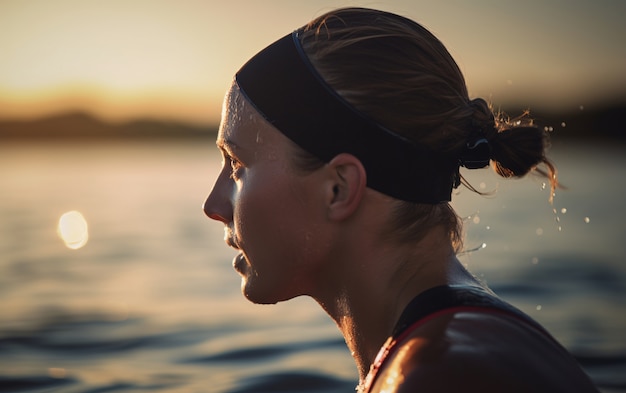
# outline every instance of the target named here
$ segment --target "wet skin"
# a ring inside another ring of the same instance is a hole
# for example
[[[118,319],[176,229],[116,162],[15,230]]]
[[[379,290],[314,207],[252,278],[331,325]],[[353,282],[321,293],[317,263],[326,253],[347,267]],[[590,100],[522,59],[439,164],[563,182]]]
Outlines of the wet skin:
[[[312,201],[320,196],[315,184],[315,173],[304,175],[295,171],[290,160],[293,148],[291,142],[267,123],[241,95],[235,84],[225,98],[222,121],[217,138],[217,145],[223,156],[222,169],[204,206],[205,214],[225,224],[225,241],[240,252],[233,261],[234,267],[242,277],[242,289],[245,296],[255,303],[274,303],[310,292],[317,275],[316,265],[323,259],[325,234],[319,218],[324,215]]]
[[[386,226],[392,210],[390,199],[366,188],[364,170],[354,157],[338,156],[319,170],[304,173],[293,166],[294,145],[271,125],[253,108],[233,85],[226,98],[217,144],[223,155],[223,166],[204,207],[206,215],[225,224],[225,242],[240,251],[232,263],[242,278],[242,292],[254,303],[273,303],[303,295],[312,296],[337,323],[356,362],[361,379],[365,378],[378,350],[388,336],[406,304],[420,292],[437,285],[452,284],[480,285],[458,262],[446,233],[434,228],[417,244],[399,244],[380,234],[380,229]],[[473,312],[464,312],[437,317],[415,331],[382,369],[372,392],[457,391],[506,392],[525,391],[596,391],[575,362],[562,348],[523,324],[505,317]]]

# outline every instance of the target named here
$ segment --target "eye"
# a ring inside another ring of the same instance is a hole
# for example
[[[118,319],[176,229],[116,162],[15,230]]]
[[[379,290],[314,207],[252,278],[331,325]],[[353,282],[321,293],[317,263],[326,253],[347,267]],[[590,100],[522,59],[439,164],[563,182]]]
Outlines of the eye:
[[[230,173],[229,177],[236,180],[238,179],[240,174],[241,170],[243,167],[242,163],[232,157],[227,155],[225,159],[227,163],[230,167]]]

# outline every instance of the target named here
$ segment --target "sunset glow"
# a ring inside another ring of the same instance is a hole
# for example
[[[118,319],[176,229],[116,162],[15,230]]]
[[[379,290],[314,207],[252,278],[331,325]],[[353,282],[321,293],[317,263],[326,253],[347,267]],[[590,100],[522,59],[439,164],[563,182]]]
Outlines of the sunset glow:
[[[626,13],[626,3],[607,0],[595,3],[578,1],[530,2],[503,5],[485,1],[471,3],[458,0],[436,3],[424,1],[392,0],[383,2],[319,1],[312,4],[280,0],[262,2],[182,1],[178,2],[138,0],[103,2],[71,0],[33,1],[5,0],[0,3],[0,114],[1,118],[30,117],[71,110],[84,110],[112,120],[122,120],[137,117],[153,117],[205,124],[217,122],[223,94],[239,66],[262,47],[321,13],[339,6],[358,5],[384,9],[411,17],[433,31],[448,47],[466,75],[471,94],[490,97],[499,102],[521,101],[522,105],[578,106],[599,98],[616,96],[626,84],[626,52],[621,41],[626,34],[626,28],[619,18]]]

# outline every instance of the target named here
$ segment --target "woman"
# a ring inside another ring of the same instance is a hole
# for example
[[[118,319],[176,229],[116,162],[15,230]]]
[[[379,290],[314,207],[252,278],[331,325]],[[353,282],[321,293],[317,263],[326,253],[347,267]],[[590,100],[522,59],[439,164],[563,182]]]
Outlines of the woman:
[[[448,203],[453,189],[464,183],[458,166],[475,169],[491,165],[503,177],[521,177],[542,163],[553,188],[557,185],[554,167],[544,156],[544,133],[530,124],[506,124],[496,119],[483,99],[470,100],[462,74],[442,43],[417,23],[396,15],[369,9],[352,8],[332,11],[270,45],[242,67],[227,94],[217,144],[223,154],[223,168],[203,208],[208,216],[225,224],[227,243],[241,252],[232,263],[242,277],[242,292],[254,303],[275,303],[303,295],[312,296],[336,322],[357,364],[362,392],[469,391],[494,392],[595,391],[592,383],[569,354],[533,320],[502,301],[461,266],[455,255],[461,247],[460,220]]]

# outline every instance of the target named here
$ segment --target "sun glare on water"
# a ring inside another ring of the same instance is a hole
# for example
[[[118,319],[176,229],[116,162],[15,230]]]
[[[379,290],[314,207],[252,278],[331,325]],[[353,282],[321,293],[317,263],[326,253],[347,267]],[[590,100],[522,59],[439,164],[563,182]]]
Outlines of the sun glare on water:
[[[66,247],[75,250],[82,248],[88,242],[88,228],[87,221],[81,213],[77,211],[70,211],[65,213],[60,217],[57,230],[58,235],[63,241]]]

